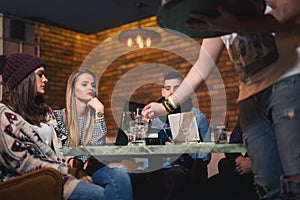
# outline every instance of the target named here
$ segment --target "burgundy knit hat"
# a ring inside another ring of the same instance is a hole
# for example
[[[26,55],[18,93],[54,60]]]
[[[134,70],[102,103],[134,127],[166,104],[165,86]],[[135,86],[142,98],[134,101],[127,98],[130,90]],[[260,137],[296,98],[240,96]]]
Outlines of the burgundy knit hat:
[[[36,56],[31,54],[19,53],[15,53],[10,55],[6,60],[4,56],[1,56],[1,62],[3,81],[9,89],[10,90],[11,90],[16,87],[19,83],[36,69],[42,66],[46,67],[45,66],[45,62]]]

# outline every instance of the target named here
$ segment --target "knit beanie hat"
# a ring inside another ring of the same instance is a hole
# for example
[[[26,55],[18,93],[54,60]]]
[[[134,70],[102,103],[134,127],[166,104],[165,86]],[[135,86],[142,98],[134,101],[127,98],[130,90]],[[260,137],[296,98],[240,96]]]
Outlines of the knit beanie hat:
[[[20,82],[35,70],[41,66],[45,66],[45,62],[36,56],[31,54],[19,53],[15,53],[10,55],[7,59],[2,55],[0,58],[0,71],[2,71],[2,79],[4,83],[5,83],[9,90],[11,90],[17,86]]]

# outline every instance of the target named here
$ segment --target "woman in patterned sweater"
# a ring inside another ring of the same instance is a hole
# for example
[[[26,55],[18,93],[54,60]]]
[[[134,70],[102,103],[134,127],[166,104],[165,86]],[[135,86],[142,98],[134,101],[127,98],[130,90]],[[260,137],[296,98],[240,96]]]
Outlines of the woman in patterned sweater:
[[[103,175],[104,168],[99,169],[89,176],[79,173],[79,170],[75,170],[70,167],[61,152],[61,144],[56,135],[57,125],[54,115],[50,107],[45,104],[43,97],[48,80],[45,75],[45,63],[39,58],[30,54],[17,53],[10,55],[6,60],[5,56],[0,56],[0,67],[3,77],[3,81],[6,87],[0,107],[0,181],[5,181],[10,178],[41,168],[48,167],[54,168],[61,172],[64,179],[64,199],[83,199],[87,200],[98,199],[132,199],[130,180],[117,171],[113,174],[108,174],[119,178],[118,187],[122,187],[121,191],[113,186],[107,184],[108,177]]]

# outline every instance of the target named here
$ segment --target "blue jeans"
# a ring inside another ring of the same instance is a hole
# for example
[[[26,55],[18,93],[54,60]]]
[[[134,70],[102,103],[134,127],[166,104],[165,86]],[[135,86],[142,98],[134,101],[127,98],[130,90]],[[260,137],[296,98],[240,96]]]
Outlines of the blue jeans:
[[[102,199],[113,200],[133,200],[133,194],[131,182],[129,175],[125,170],[117,168],[111,168],[104,166],[93,174],[93,183],[80,182],[76,187],[69,198],[71,200],[98,200]]]
[[[300,183],[288,178],[290,176],[300,174],[300,85],[300,75],[295,75],[279,81],[261,92],[239,103],[240,109],[240,114],[241,126],[243,130],[248,154],[251,158],[256,188],[261,199],[300,199]]]

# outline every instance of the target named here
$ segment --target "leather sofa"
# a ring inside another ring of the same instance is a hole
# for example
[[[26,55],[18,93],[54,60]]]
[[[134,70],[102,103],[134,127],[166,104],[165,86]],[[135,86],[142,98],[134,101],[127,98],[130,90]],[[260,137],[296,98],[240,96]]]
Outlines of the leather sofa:
[[[63,200],[63,182],[62,178],[61,173],[56,170],[52,168],[45,168],[37,170],[12,178],[4,182],[0,182],[0,200],[17,200],[21,199],[40,200]]]

